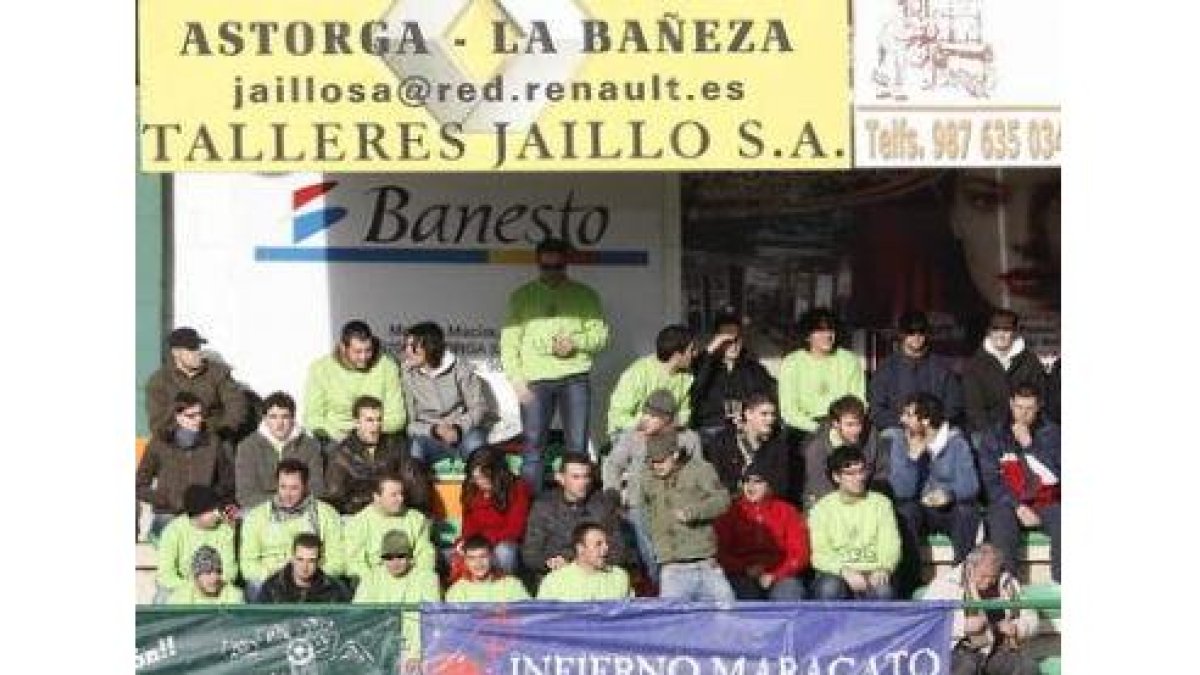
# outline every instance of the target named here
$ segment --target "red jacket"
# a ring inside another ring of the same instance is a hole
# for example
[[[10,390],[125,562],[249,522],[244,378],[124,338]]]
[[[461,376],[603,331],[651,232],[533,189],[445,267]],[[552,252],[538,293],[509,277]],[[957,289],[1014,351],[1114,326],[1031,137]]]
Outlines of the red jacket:
[[[802,574],[810,565],[809,532],[804,518],[796,508],[784,500],[771,496],[756,505],[740,496],[727,511],[714,522],[718,541],[718,559],[723,569],[729,574],[743,574],[748,567],[755,564],[763,565],[766,572],[777,579]]]
[[[527,484],[522,480],[514,480],[510,492],[508,509],[503,512],[496,510],[489,497],[481,493],[477,493],[474,499],[464,505],[463,519],[461,536],[463,541],[476,534],[484,536],[493,546],[505,541],[517,542],[522,539],[531,502],[531,496]]]

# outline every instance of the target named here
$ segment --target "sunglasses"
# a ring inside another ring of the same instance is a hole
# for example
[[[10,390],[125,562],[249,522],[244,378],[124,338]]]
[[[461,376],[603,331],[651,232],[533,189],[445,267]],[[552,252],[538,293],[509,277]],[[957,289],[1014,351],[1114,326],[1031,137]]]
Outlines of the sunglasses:
[[[407,554],[382,554],[381,559],[386,561],[390,560],[401,559],[407,559],[411,556]]]
[[[203,413],[199,411],[194,412],[183,412],[177,413],[182,417],[188,419],[194,419],[201,418]]]

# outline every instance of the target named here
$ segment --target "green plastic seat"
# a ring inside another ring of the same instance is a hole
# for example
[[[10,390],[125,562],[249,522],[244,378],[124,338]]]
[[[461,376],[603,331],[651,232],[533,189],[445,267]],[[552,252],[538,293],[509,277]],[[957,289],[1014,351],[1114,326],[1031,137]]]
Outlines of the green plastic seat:
[[[1022,586],[1022,594],[1025,599],[1032,600],[1053,600],[1061,603],[1061,587],[1057,584],[1049,583],[1051,584],[1033,584]],[[1040,615],[1047,619],[1059,619],[1061,615],[1061,609],[1059,610],[1038,610]]]
[[[1057,656],[1052,656],[1041,659],[1038,665],[1039,669],[1039,675],[1061,675],[1061,657]]]

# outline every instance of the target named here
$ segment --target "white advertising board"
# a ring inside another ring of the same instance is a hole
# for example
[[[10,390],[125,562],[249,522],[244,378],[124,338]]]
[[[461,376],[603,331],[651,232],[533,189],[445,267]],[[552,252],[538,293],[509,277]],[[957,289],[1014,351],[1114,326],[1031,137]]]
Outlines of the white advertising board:
[[[1056,0],[854,0],[854,151],[856,167],[1017,166],[1061,166],[1059,33],[1060,3]]]
[[[515,398],[499,370],[498,340],[509,292],[535,275],[531,247],[549,232],[570,239],[584,258],[569,273],[599,291],[612,329],[609,348],[598,357],[593,373],[592,439],[601,439],[608,394],[620,371],[638,355],[651,352],[656,331],[680,317],[679,243],[676,178],[668,175],[572,174],[507,175],[293,174],[180,174],[175,178],[173,241],[173,324],[192,325],[209,340],[208,348],[234,367],[234,376],[262,396],[279,389],[293,394],[301,406],[308,363],[329,351],[343,322],[357,318],[366,320],[394,354],[404,327],[426,319],[440,323],[454,352],[473,361],[492,386],[504,418],[493,433],[492,441],[517,434],[520,428]]]

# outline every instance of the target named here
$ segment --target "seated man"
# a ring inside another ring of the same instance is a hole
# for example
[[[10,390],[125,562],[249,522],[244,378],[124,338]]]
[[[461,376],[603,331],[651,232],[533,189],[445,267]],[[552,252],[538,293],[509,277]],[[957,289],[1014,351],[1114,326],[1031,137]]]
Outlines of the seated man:
[[[530,595],[519,579],[506,573],[493,563],[493,547],[486,537],[477,535],[467,538],[462,544],[464,575],[452,584],[445,595],[446,602],[477,602],[492,603],[528,600]]]
[[[248,601],[257,602],[262,585],[267,578],[285,565],[291,556],[296,535],[309,532],[322,541],[325,558],[321,562],[326,573],[337,576],[344,574],[343,531],[341,519],[334,508],[314,497],[308,487],[308,465],[297,458],[288,458],[279,462],[275,470],[276,493],[272,499],[248,511],[242,524],[240,550],[241,570]]]
[[[854,597],[888,601],[897,597],[890,579],[900,559],[900,538],[891,504],[885,496],[868,490],[866,460],[861,450],[854,446],[843,446],[834,450],[827,460],[827,470],[837,490],[818,501],[811,510],[809,520],[811,535],[812,565],[816,572],[812,589],[814,600],[843,600]]]
[[[730,498],[711,465],[698,455],[689,455],[679,447],[676,432],[672,429],[647,440],[647,465],[642,478],[642,504],[660,569],[660,597],[681,600],[731,602],[734,598],[733,592],[716,559],[717,545],[713,522],[730,506]]]
[[[962,392],[958,377],[947,358],[931,352],[929,336],[931,327],[927,314],[920,311],[908,311],[897,322],[898,348],[882,361],[871,379],[869,393],[872,422],[879,431],[889,431],[888,435],[902,433],[899,428],[902,403],[912,394],[923,391],[933,394],[943,401],[947,419],[958,426],[963,414]]]
[[[837,319],[831,310],[817,307],[807,310],[799,319],[799,332],[802,342],[801,347],[786,356],[780,365],[779,378],[779,394],[780,414],[798,442],[804,442],[819,426],[833,401],[846,395],[853,395],[861,399],[865,399],[865,375],[860,358],[852,351],[838,346]]]
[[[173,402],[174,420],[169,425],[156,431],[140,461],[136,475],[136,493],[138,500],[147,502],[152,506],[154,515],[150,530],[150,538],[157,538],[165,526],[177,515],[184,511],[183,495],[190,485],[204,485],[212,488],[222,504],[231,504],[234,494],[234,475],[232,457],[228,445],[208,429],[204,416],[203,403],[197,396],[186,391],[180,391]]]
[[[951,671],[954,675],[1037,675],[1038,666],[1023,643],[1036,634],[1039,622],[1036,611],[1031,609],[1010,610],[971,610],[957,609],[954,615],[951,637],[953,649]],[[978,601],[982,600],[1017,601],[1021,599],[1021,588],[1015,577],[1004,570],[1003,554],[997,547],[984,543],[970,553],[962,563],[948,574],[936,578],[929,587],[924,600]]]
[[[537,596],[538,600],[587,601],[620,600],[632,597],[628,574],[623,568],[609,563],[609,538],[606,528],[594,522],[581,522],[570,531],[574,549],[573,560],[557,567],[544,577],[539,586]]]
[[[403,479],[395,474],[385,474],[376,479],[372,504],[361,510],[347,522],[345,532],[346,559],[348,575],[359,579],[361,583],[383,566],[380,547],[385,534],[393,530],[404,532],[412,549],[412,564],[419,569],[432,572],[435,568],[435,554],[430,537],[430,521],[425,515],[406,505]]]
[[[230,367],[220,362],[206,359],[201,352],[201,345],[207,342],[191,327],[181,327],[172,331],[168,337],[169,361],[152,374],[146,383],[147,422],[152,434],[170,426],[174,418],[173,408],[176,396],[181,392],[192,394],[201,402],[204,415],[213,431],[224,440],[232,440],[246,420],[248,409],[245,393],[232,378]]]
[[[266,579],[262,586],[260,602],[272,604],[287,603],[334,603],[349,602],[351,598],[350,590],[339,580],[323,571],[320,566],[323,543],[314,533],[302,532],[296,536],[293,543],[291,560],[282,568]]]
[[[678,408],[674,395],[667,389],[658,389],[650,394],[642,406],[642,413],[636,425],[620,434],[611,452],[605,457],[602,467],[602,479],[604,490],[614,502],[619,502],[624,512],[624,519],[633,531],[639,556],[651,582],[658,584],[658,568],[644,515],[641,509],[641,495],[640,480],[646,461],[646,440],[675,428],[675,418]],[[695,456],[701,452],[700,437],[695,431],[687,430],[679,432],[679,444]]]
[[[242,593],[234,586],[224,580],[222,558],[215,548],[202,544],[195,552],[191,560],[191,580],[173,591],[166,603],[172,605],[239,604],[243,603]]]
[[[984,436],[979,455],[981,471],[988,498],[987,527],[990,540],[1000,548],[1011,567],[1009,571],[1015,574],[1022,528],[1045,530],[1051,541],[1052,577],[1055,582],[1061,582],[1061,525],[1060,521],[1061,473],[1060,428],[1042,417],[1040,406],[1040,394],[1034,386],[1018,384],[1010,398],[1010,423],[996,427]]]
[[[402,373],[405,402],[409,421],[407,433],[410,438],[412,455],[430,465],[444,457],[453,457],[464,461],[477,449],[486,444],[489,427],[496,418],[485,395],[483,382],[469,363],[463,361],[447,350],[443,330],[435,323],[425,322],[411,326],[405,334]]]
[[[846,395],[834,401],[829,407],[829,419],[822,423],[804,447],[803,462],[803,486],[801,504],[808,510],[819,500],[836,489],[829,479],[826,468],[828,458],[835,448],[845,445],[854,445],[863,451],[867,464],[869,489],[891,497],[892,493],[890,482],[890,445],[871,425],[867,416],[866,408],[861,399],[852,395]]]
[[[385,414],[382,403],[376,398],[364,396],[354,401],[353,410],[355,428],[335,446],[329,457],[325,475],[326,487],[324,499],[344,515],[353,515],[372,502],[372,494],[377,478],[384,473],[393,473],[401,476],[405,483],[405,492],[410,506],[425,511],[429,509],[432,481],[423,463],[410,457],[404,439],[383,434],[382,425]]]
[[[333,352],[314,361],[309,368],[305,385],[303,426],[323,443],[341,441],[355,426],[354,402],[367,395],[380,402],[379,407],[385,414],[382,420],[382,433],[391,435],[402,431],[406,422],[399,368],[391,356],[383,352],[381,343],[364,321],[354,320],[345,324]]]
[[[398,603],[405,606],[401,613],[401,633],[405,663],[405,672],[413,672],[412,668],[420,662],[420,629],[419,612],[413,611],[413,606],[428,602],[439,602],[441,598],[439,579],[433,570],[416,567],[413,560],[414,546],[408,535],[401,530],[389,530],[382,538],[379,544],[379,555],[382,565],[375,567],[361,579],[353,599],[353,603]]]
[[[660,389],[669,389],[681,407],[677,415],[677,423],[685,427],[689,424],[691,414],[689,392],[693,379],[690,368],[697,349],[695,334],[690,328],[680,325],[671,325],[660,330],[656,338],[656,353],[639,359],[625,369],[612,390],[607,416],[607,428],[609,436],[615,441],[620,432],[635,425],[641,407],[652,391]]]
[[[718,559],[728,578],[736,598],[742,600],[796,601],[804,598],[805,590],[802,578],[810,563],[809,538],[807,526],[802,515],[793,505],[776,497],[770,484],[755,463],[746,470],[741,487],[741,495],[726,513],[719,517],[714,524],[718,542]]]
[[[264,398],[262,422],[256,431],[248,436],[238,445],[235,460],[235,475],[237,502],[244,511],[270,500],[276,493],[276,466],[280,460],[296,458],[308,467],[308,489],[313,494],[322,494],[324,490],[324,457],[319,443],[300,428],[295,422],[296,405],[292,397],[283,392],[275,392]]]
[[[759,393],[750,395],[743,403],[742,417],[737,427],[728,427],[704,445],[704,457],[715,469],[725,490],[732,495],[739,493],[747,469],[754,464],[762,477],[770,483],[772,493],[784,498],[792,498],[798,487],[793,479],[791,453],[785,434],[778,423],[777,407],[768,394]]]
[[[919,584],[921,543],[925,537],[934,532],[949,533],[954,549],[954,562],[959,564],[974,545],[980,522],[978,511],[979,482],[969,441],[945,420],[941,403],[935,396],[920,391],[906,399],[901,416],[903,434],[893,437],[890,455],[890,473],[903,544],[902,564],[898,580],[901,592],[907,596]]]
[[[191,563],[197,549],[203,546],[210,546],[218,552],[221,558],[235,570],[234,529],[223,520],[219,501],[215,492],[207,486],[192,485],[184,493],[185,514],[178,516],[164,529],[157,550],[157,564],[155,604],[165,603],[173,591],[192,583]]]
[[[693,363],[694,380],[690,392],[692,414],[690,425],[707,441],[734,424],[740,416],[742,403],[752,394],[765,394],[774,399],[777,393],[776,381],[756,358],[745,350],[742,317],[735,313],[725,312],[718,315],[714,322],[715,333],[705,349],[697,354]]]
[[[538,587],[542,576],[568,564],[574,549],[571,533],[582,522],[599,523],[607,534],[608,559],[619,565],[629,565],[631,561],[619,536],[619,519],[615,502],[594,486],[594,468],[587,454],[568,452],[563,455],[556,477],[557,489],[540,494],[531,507],[521,548],[521,558],[526,570],[531,576],[530,588]]]
[[[1013,390],[1018,384],[1028,384],[1041,391],[1046,387],[1046,373],[1041,361],[1031,349],[1027,349],[1024,339],[1018,336],[1019,325],[1017,313],[1004,309],[997,309],[992,313],[987,334],[979,349],[964,365],[962,375],[962,386],[967,424],[971,434],[980,435],[1005,422],[1008,416],[1008,401]]]

